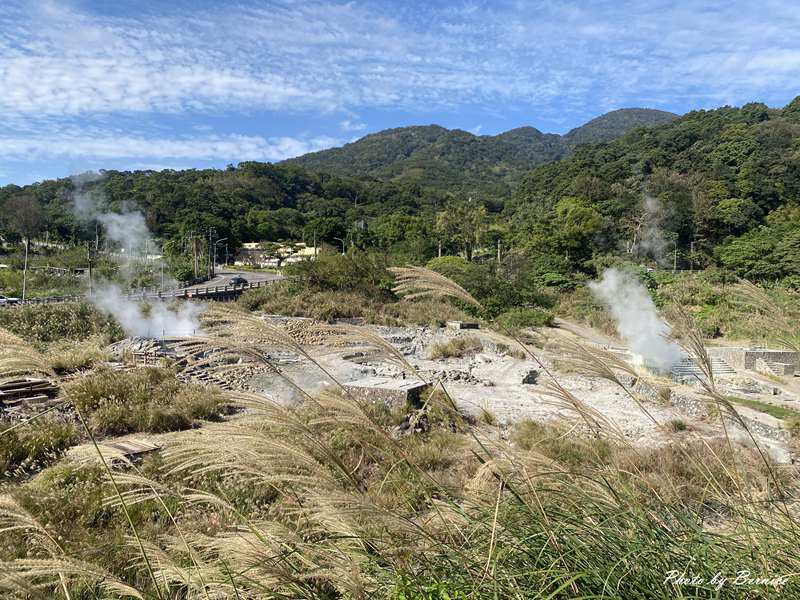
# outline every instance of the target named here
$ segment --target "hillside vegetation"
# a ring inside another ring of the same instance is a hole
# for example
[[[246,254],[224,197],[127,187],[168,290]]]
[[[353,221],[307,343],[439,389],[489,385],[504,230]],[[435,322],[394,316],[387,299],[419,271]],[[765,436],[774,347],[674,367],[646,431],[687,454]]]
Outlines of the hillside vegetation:
[[[635,129],[616,141],[579,148],[572,158],[538,167],[526,176],[513,200],[505,205],[504,217],[514,233],[515,245],[555,256],[568,257],[568,268],[594,272],[606,255],[627,256],[636,261],[647,257],[678,268],[701,268],[715,263],[738,275],[765,281],[800,276],[800,97],[780,111],[755,103],[742,107],[692,112],[659,129]]]
[[[395,128],[375,133],[342,147],[309,154],[286,161],[313,170],[354,177],[371,177],[381,180],[399,180],[436,188],[502,196],[508,196],[524,172],[539,164],[568,156],[578,144],[612,140],[633,128],[660,125],[672,121],[677,115],[662,111],[647,109],[621,109],[599,117],[563,136],[543,133],[532,127],[522,127],[492,136],[478,136],[459,129],[450,130],[436,125]]]
[[[161,240],[174,274],[182,279],[187,273],[194,241],[204,257],[210,227],[234,252],[243,241],[299,240],[382,252],[395,262],[423,264],[442,253],[486,263],[500,257],[499,272],[512,277],[524,271],[540,285],[567,287],[617,261],[682,269],[701,269],[710,266],[757,281],[783,282],[796,287],[800,269],[800,99],[779,110],[756,104],[693,112],[654,128],[635,128],[617,140],[578,146],[571,157],[542,164],[522,175],[522,169],[541,151],[559,155],[552,138],[529,128],[483,137],[436,127],[408,128],[376,134],[341,149],[279,165],[249,162],[222,170],[108,172],[82,186],[104,211],[141,210],[153,234]],[[10,215],[21,194],[41,204],[44,224],[38,234],[79,243],[94,242],[96,222],[78,220],[72,210],[73,180],[65,179],[24,186],[0,187],[0,214]],[[567,134],[559,144],[604,139],[609,131],[640,122],[637,112],[616,111]],[[523,179],[510,199],[504,196],[508,189],[474,194],[464,191],[476,177],[491,186],[516,171]],[[359,178],[309,171],[297,165],[338,156]],[[20,240],[12,219],[6,220],[7,240]],[[419,167],[416,179],[401,174],[413,163]],[[17,290],[19,277],[11,272],[8,289]],[[6,260],[19,267],[19,244],[16,258]]]

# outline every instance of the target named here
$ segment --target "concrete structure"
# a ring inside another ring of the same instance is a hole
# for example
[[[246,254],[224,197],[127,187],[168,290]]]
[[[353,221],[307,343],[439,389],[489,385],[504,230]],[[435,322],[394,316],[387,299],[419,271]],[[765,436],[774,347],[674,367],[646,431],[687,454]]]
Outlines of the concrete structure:
[[[708,349],[710,356],[722,359],[737,370],[748,370],[760,372],[772,371],[772,374],[789,376],[800,372],[800,353],[788,350],[757,348],[713,347]],[[759,367],[764,370],[759,371]]]
[[[373,403],[382,403],[394,410],[404,410],[422,406],[424,401],[423,392],[429,388],[431,384],[415,379],[394,379],[378,377],[371,377],[344,383],[343,387],[347,393],[358,399]]]
[[[473,329],[479,329],[480,325],[476,322],[451,321],[447,321],[446,324],[447,328],[456,330]]]
[[[795,373],[795,365],[791,363],[775,362],[769,362],[762,358],[757,358],[755,362],[755,370],[760,373],[765,375],[782,376],[793,376]]]

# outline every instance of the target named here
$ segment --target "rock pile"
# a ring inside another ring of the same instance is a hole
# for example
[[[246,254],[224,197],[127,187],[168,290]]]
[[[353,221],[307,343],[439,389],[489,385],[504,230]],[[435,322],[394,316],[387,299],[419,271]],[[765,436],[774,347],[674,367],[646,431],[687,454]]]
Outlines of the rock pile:
[[[427,413],[423,410],[417,410],[406,414],[402,422],[392,430],[393,437],[400,437],[414,434],[427,433],[430,429],[430,425]]]
[[[435,369],[421,371],[421,374],[427,379],[431,381],[440,380],[444,382],[453,382],[462,384],[477,385],[487,387],[491,387],[495,385],[491,380],[479,378],[473,375],[470,370],[458,369],[445,369],[439,370]]]
[[[334,347],[349,347],[351,343],[342,341],[335,336],[319,330],[321,322],[311,319],[303,318],[287,319],[281,325],[284,329],[292,338],[296,342],[301,346],[320,345],[324,345]]]
[[[169,348],[167,340],[163,339],[147,337],[133,337],[121,340],[112,344],[108,348],[109,354],[113,360],[122,361],[127,359],[131,360],[136,358],[145,356],[160,357],[175,356],[175,352]]]

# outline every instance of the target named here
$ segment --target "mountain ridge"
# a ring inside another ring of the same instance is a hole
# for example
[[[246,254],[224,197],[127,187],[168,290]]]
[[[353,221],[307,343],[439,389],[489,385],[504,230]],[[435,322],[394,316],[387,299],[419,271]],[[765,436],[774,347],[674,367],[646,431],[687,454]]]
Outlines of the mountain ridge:
[[[637,127],[648,127],[666,124],[677,118],[676,114],[654,109],[631,108],[615,110],[595,118],[563,135],[543,132],[532,126],[522,126],[494,135],[477,135],[461,129],[449,129],[436,124],[392,128],[369,134],[343,146],[311,153],[283,161],[319,172],[328,172],[347,177],[368,177],[384,181],[401,180],[435,188],[507,196],[512,192],[523,173],[540,164],[567,157],[581,144],[611,141]]]

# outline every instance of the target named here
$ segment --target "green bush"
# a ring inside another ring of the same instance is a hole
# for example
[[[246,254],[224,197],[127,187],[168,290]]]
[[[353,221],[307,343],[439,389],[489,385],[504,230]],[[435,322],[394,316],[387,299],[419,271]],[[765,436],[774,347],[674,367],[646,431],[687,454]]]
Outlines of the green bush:
[[[554,318],[551,312],[545,309],[537,308],[519,308],[504,312],[497,319],[498,323],[504,328],[512,331],[534,327],[549,327],[553,325]]]
[[[316,291],[309,289],[300,289],[288,282],[279,282],[268,287],[251,290],[243,293],[238,302],[245,310],[299,317],[306,317],[326,321],[343,318],[362,318],[371,323],[387,325],[439,325],[448,320],[466,320],[468,315],[445,300],[436,299],[413,301],[384,301],[356,291]]]
[[[557,315],[583,323],[609,334],[614,334],[616,330],[616,325],[613,319],[603,305],[596,301],[586,286],[579,286],[574,291],[562,295],[555,309]]]
[[[104,348],[109,343],[105,335],[97,338],[84,340],[79,342],[71,341],[63,341],[50,344],[47,349],[46,357],[51,367],[57,374],[69,374],[88,369],[108,360],[108,354]]]
[[[390,300],[394,298],[391,289],[393,285],[393,277],[388,270],[386,259],[379,255],[357,252],[343,256],[339,254],[321,254],[315,260],[305,261],[287,266],[285,271],[294,289],[309,289],[315,291],[357,292],[378,300]]]
[[[485,316],[491,318],[509,309],[527,306],[537,306],[552,307],[553,299],[549,293],[542,292],[538,287],[538,280],[523,271],[512,279],[497,274],[492,264],[469,262],[458,256],[444,256],[433,259],[427,263],[427,267],[451,279],[464,288],[485,307]],[[456,302],[464,309],[474,314],[475,308]]]
[[[7,478],[36,471],[59,458],[67,448],[77,443],[78,437],[75,427],[71,424],[54,419],[41,418],[23,426],[10,429],[11,425],[7,424],[0,424],[0,479]]]
[[[212,419],[218,415],[222,405],[222,397],[218,392],[204,387],[184,384],[177,379],[172,371],[163,368],[147,367],[128,372],[113,372],[102,369],[68,384],[66,390],[78,410],[88,418],[91,429],[100,435],[120,435],[134,431],[159,432],[179,430],[191,427],[194,419]]]
[[[54,273],[43,270],[28,270],[26,286],[26,298],[76,295],[83,292],[83,283],[81,279],[68,275]],[[20,265],[19,269],[14,268],[0,270],[0,293],[11,296],[21,297],[23,287],[23,272]]]
[[[469,354],[474,354],[483,350],[483,345],[479,338],[472,336],[460,336],[446,342],[434,344],[430,349],[428,358],[437,359],[455,357],[462,357]]]
[[[38,344],[65,340],[80,341],[93,336],[103,336],[112,341],[124,338],[124,332],[117,322],[88,303],[64,303],[66,304],[28,305],[18,308],[0,311],[0,326],[25,339]]]

